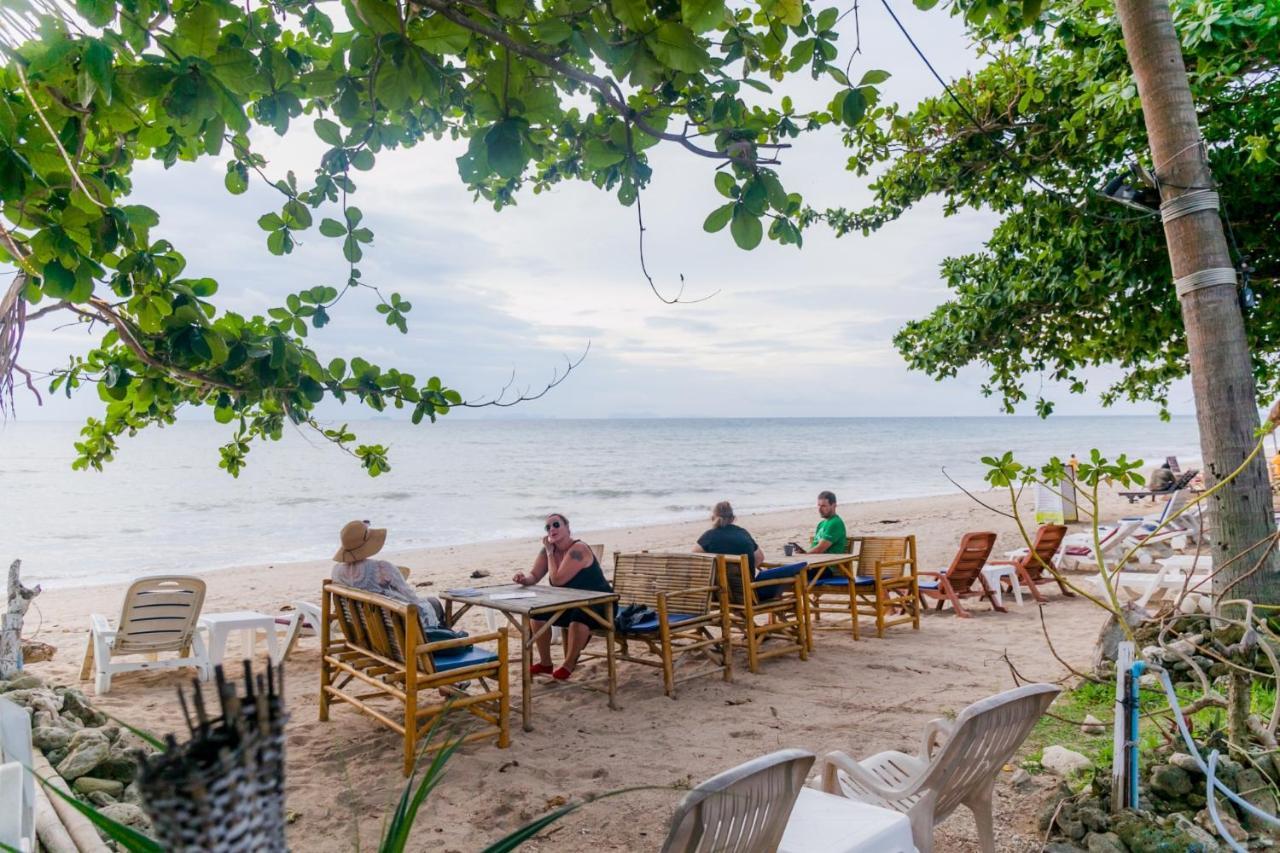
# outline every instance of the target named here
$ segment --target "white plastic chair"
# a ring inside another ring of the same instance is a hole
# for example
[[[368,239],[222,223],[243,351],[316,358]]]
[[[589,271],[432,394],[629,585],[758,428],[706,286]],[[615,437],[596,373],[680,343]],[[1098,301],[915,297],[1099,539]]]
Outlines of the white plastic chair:
[[[915,845],[921,853],[933,852],[933,827],[963,803],[974,814],[981,849],[986,853],[995,853],[991,797],[997,774],[1018,748],[1061,689],[1051,684],[1030,684],[989,697],[966,707],[954,722],[938,718],[927,724],[920,753],[914,756],[895,751],[882,752],[859,762],[836,750],[823,758],[822,790],[904,813],[910,819]]]
[[[757,758],[712,777],[692,789],[677,806],[662,853],[754,853],[777,850],[793,808],[815,759],[814,754],[798,749],[786,749]]]
[[[1121,519],[1113,526],[1099,528],[1098,533],[1099,541],[1096,550],[1092,531],[1069,534],[1063,541],[1064,550],[1070,547],[1083,547],[1090,550],[1086,558],[1091,564],[1096,565],[1099,555],[1109,570],[1115,568],[1115,563],[1127,553],[1133,543],[1127,541],[1131,535],[1144,521],[1140,518],[1131,517]]]
[[[103,614],[91,614],[90,634],[80,678],[87,681],[92,675],[98,695],[108,693],[113,674],[128,671],[195,667],[200,678],[207,680],[212,674],[207,649],[197,624],[205,596],[206,586],[203,580],[187,576],[154,576],[136,580],[126,592],[118,625],[114,628]],[[121,656],[147,655],[149,660],[117,660]],[[160,652],[178,652],[176,658],[158,659]]]
[[[0,698],[0,843],[23,853],[36,850],[35,819],[35,780],[28,770],[33,764],[30,718],[26,710],[8,700]]]

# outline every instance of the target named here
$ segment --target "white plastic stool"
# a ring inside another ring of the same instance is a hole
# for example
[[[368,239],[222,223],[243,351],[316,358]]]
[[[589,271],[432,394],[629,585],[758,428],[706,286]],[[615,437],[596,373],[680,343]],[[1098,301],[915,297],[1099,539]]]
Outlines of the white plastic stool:
[[[224,613],[209,613],[202,615],[198,623],[209,631],[209,646],[210,666],[216,666],[221,663],[225,654],[227,639],[232,632],[241,631],[244,657],[252,658],[255,650],[257,632],[261,630],[265,633],[271,663],[280,663],[279,639],[277,634],[275,617],[251,611],[235,611]]]
[[[1004,607],[1002,586],[1000,582],[1001,578],[1008,577],[1011,581],[1011,586],[1016,603],[1020,606],[1022,605],[1022,597],[1021,588],[1015,567],[1006,565],[983,567],[982,572],[988,584],[993,590],[995,600],[998,605]]]

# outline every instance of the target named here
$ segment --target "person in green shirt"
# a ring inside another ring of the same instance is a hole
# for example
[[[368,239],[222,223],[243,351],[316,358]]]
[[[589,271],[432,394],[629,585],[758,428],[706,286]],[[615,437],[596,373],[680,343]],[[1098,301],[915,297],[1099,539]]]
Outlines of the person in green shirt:
[[[830,491],[821,491],[818,497],[817,508],[821,519],[815,531],[810,546],[806,549],[793,542],[796,553],[843,553],[847,545],[847,532],[843,521],[837,513],[837,502],[835,494]]]

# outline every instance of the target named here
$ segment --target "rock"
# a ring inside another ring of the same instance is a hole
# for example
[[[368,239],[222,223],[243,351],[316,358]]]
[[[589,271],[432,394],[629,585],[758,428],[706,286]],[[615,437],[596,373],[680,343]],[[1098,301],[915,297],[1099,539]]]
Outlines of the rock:
[[[1196,824],[1185,814],[1181,813],[1174,815],[1173,826],[1176,831],[1187,838],[1191,843],[1186,849],[1196,849],[1196,845],[1204,853],[1211,853],[1222,850],[1222,846],[1214,834],[1209,833]]]
[[[102,743],[110,746],[109,740],[103,731],[99,729],[86,727],[74,732],[69,742],[69,748],[73,750],[87,743]]]
[[[51,766],[56,767],[66,755],[69,750],[63,749],[56,749],[45,753],[47,759]]]
[[[1017,768],[1012,773],[1010,779],[1010,783],[1015,787],[1022,789],[1028,787],[1032,782],[1032,776],[1028,771],[1022,768]]]
[[[1105,724],[1100,720],[1091,714],[1086,716],[1081,726],[1081,733],[1088,735],[1096,735],[1105,734],[1107,730]]]
[[[1046,748],[1043,753],[1040,764],[1047,770],[1062,778],[1068,778],[1086,771],[1092,768],[1092,762],[1082,754],[1058,745],[1054,745]]]
[[[137,765],[133,760],[113,754],[95,768],[95,775],[100,778],[114,780],[124,783],[132,782],[137,774]]]
[[[1039,819],[1039,829],[1043,832],[1047,831],[1059,812],[1059,807],[1061,803],[1064,811],[1071,803],[1063,803],[1064,800],[1069,801],[1073,794],[1069,786],[1063,781],[1042,807]]]
[[[1105,662],[1113,662],[1117,659],[1119,643],[1128,639],[1125,629],[1113,614],[1100,631],[1095,647],[1093,666],[1095,671],[1103,671]],[[1123,609],[1123,617],[1131,631],[1145,620],[1145,615],[1141,609],[1132,604],[1126,604]]]
[[[1151,770],[1149,783],[1152,790],[1170,799],[1178,799],[1192,792],[1193,786],[1190,776],[1184,769],[1170,765],[1155,765]]]
[[[123,792],[125,786],[123,782],[107,779],[85,776],[81,776],[74,781],[71,786],[74,791],[86,795],[96,792],[102,792],[114,797],[120,796]]]
[[[1203,771],[1195,758],[1189,754],[1176,752],[1169,755],[1168,764],[1183,770],[1192,775],[1204,775]]]
[[[1161,689],[1162,683],[1158,676],[1153,673],[1145,673],[1139,677],[1139,687],[1148,689],[1157,690]]]
[[[121,800],[126,803],[141,805],[142,800],[138,783],[134,782],[126,786]]]
[[[7,682],[3,682],[4,686],[0,688],[0,692],[7,693],[17,690],[27,690],[44,687],[44,683],[41,679],[33,674],[25,673]]]
[[[24,664],[53,661],[57,651],[56,647],[50,644],[33,640],[22,640],[21,645],[21,653]]]
[[[120,823],[145,831],[150,829],[150,823],[141,807],[131,803],[119,802],[105,807],[100,811],[102,815]]]
[[[488,577],[491,573],[486,570],[478,569],[472,572],[470,576],[471,578],[476,579]]]
[[[31,730],[32,745],[46,753],[52,750],[65,749],[68,745],[72,736],[72,732],[56,726],[36,726]]]
[[[1277,802],[1269,784],[1260,772],[1252,768],[1240,770],[1237,776],[1235,789],[1239,796],[1252,805],[1273,817],[1277,816]],[[1246,811],[1242,813],[1241,823],[1245,829],[1259,831],[1270,828],[1266,822]]]
[[[110,744],[104,736],[92,729],[85,729],[73,735],[67,755],[56,767],[57,772],[66,780],[73,781],[92,772],[95,768],[110,756]],[[96,734],[97,738],[86,738],[77,743],[77,737],[91,733]]]
[[[1086,830],[1082,821],[1072,817],[1064,817],[1060,816],[1056,822],[1059,829],[1066,836],[1074,841],[1082,841],[1086,834]]]
[[[1106,832],[1110,827],[1110,819],[1107,813],[1096,804],[1082,806],[1076,810],[1076,816],[1083,824],[1086,830],[1093,833],[1099,833]]]
[[[61,691],[63,700],[63,710],[64,716],[69,714],[81,720],[85,725],[95,727],[103,726],[109,721],[106,716],[89,705],[87,698],[82,692],[74,688],[66,688]]]
[[[61,710],[62,700],[52,691],[43,687],[11,690],[4,694],[5,698],[30,710],[33,714],[42,711],[57,716]]]
[[[1098,833],[1094,832],[1087,836],[1086,841],[1087,850],[1091,853],[1128,853],[1126,848],[1119,836],[1111,832]]]
[[[70,714],[66,714],[58,717],[58,724],[73,731],[77,731],[86,727],[83,721],[77,716]]]
[[[103,792],[97,791],[86,794],[86,798],[95,806],[101,808],[118,802],[115,798]]]
[[[1249,834],[1239,823],[1228,809],[1218,808],[1218,817],[1227,833],[1236,841],[1243,842],[1247,840]],[[1200,827],[1208,832],[1216,834],[1216,829],[1206,808],[1197,813],[1195,820]]]
[[[37,711],[32,716],[32,727],[58,727],[60,724],[59,719],[56,714],[51,714],[46,711]]]
[[[1113,831],[1131,853],[1171,853],[1175,851],[1189,851],[1196,848],[1200,840],[1190,838],[1186,833],[1178,831],[1176,827],[1162,826],[1155,816],[1149,812],[1137,812],[1125,811],[1113,818]],[[1213,850],[1219,850],[1215,843]]]
[[[1078,853],[1082,848],[1077,844],[1066,842],[1056,841],[1045,845],[1042,849],[1044,853]]]

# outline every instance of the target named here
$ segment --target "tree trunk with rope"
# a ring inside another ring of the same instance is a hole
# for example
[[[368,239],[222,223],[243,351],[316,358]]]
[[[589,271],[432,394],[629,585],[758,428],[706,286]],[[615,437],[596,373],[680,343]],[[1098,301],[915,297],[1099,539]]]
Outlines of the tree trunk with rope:
[[[1181,306],[1204,465],[1205,483],[1209,488],[1236,470],[1256,447],[1259,422],[1255,383],[1239,298],[1237,279],[1219,212],[1218,197],[1204,150],[1180,45],[1167,0],[1115,0],[1127,52],[1139,94],[1162,201],[1161,207],[1172,273]],[[1259,453],[1239,474],[1206,502],[1209,515],[1211,553],[1215,567],[1227,567],[1213,577],[1213,594],[1218,598],[1248,598],[1259,604],[1280,604],[1272,495],[1263,453]]]
[[[8,680],[13,678],[20,672],[22,659],[21,651],[22,647],[21,633],[25,614],[33,598],[40,593],[40,587],[26,588],[19,579],[21,560],[14,560],[8,570],[7,606],[0,620],[0,680]]]

